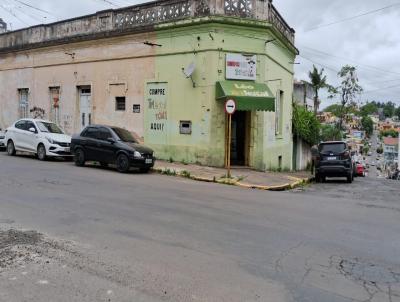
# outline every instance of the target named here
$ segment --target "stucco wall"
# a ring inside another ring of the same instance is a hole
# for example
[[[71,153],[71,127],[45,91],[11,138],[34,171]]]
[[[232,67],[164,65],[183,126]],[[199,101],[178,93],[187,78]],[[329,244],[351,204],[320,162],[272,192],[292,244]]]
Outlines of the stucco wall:
[[[154,48],[143,44],[143,36],[135,36],[105,40],[100,43],[87,43],[71,44],[62,48],[47,48],[29,52],[5,55],[0,55],[0,101],[1,105],[0,116],[0,127],[7,127],[19,117],[18,104],[18,88],[29,88],[29,107],[32,108],[36,106],[45,110],[45,118],[49,118],[51,101],[49,87],[60,86],[60,110],[61,124],[67,133],[74,133],[80,131],[79,116],[78,86],[91,85],[93,109],[92,120],[95,123],[111,124],[123,127],[143,135],[143,114],[136,114],[132,112],[132,104],[140,104],[143,109],[144,82],[149,78],[154,78]],[[115,96],[112,87],[113,83],[123,85],[126,98],[126,112],[115,112]],[[150,35],[146,35],[147,40]]]

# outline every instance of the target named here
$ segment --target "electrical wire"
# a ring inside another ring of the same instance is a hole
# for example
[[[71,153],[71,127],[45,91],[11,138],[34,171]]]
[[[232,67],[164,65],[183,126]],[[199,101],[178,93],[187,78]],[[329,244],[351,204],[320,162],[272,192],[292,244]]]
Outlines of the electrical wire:
[[[1,8],[8,13],[14,17],[22,23],[27,26],[30,26],[30,24],[26,22],[15,14],[12,10],[5,7],[4,5],[0,4],[0,8]]]
[[[400,2],[398,2],[391,5],[386,6],[381,8],[370,11],[365,12],[361,14],[353,16],[339,20],[329,23],[320,25],[313,28],[307,30],[303,32],[306,33],[322,28],[345,22],[353,20],[367,15],[376,13],[387,9],[392,7],[400,5]]]
[[[40,16],[42,15],[36,16],[24,11],[21,6],[16,6],[12,4],[9,0],[5,0],[12,5],[13,5],[15,10],[17,10],[24,15],[38,22],[43,22],[42,18],[46,19],[46,17]]]
[[[48,11],[32,5],[26,2],[24,2],[20,0],[14,0],[14,1],[19,3],[25,6],[30,8],[44,13],[48,15],[53,16],[53,13]]]
[[[385,73],[389,73],[393,74],[400,75],[400,72],[396,72],[383,69],[379,67],[374,66],[365,64],[355,61],[351,59],[338,56],[322,51],[303,45],[300,44],[300,47],[303,48],[308,49],[309,51],[321,54],[327,56],[350,62],[356,63],[357,65],[366,67],[367,68],[373,69],[380,72]]]
[[[393,86],[385,87],[377,89],[366,91],[362,93],[368,93],[384,90],[396,88],[400,88],[400,85],[395,85]]]
[[[305,55],[300,54],[299,56],[305,59],[314,64],[318,65],[327,69],[336,73],[340,72],[339,71],[339,70],[334,69],[334,68],[323,64],[309,58],[304,56]]]

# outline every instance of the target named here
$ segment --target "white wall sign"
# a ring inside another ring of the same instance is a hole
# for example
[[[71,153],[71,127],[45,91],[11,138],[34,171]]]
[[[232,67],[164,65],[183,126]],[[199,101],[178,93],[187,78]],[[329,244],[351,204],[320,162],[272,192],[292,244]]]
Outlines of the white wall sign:
[[[167,100],[168,92],[168,83],[147,83],[147,89],[145,105],[145,126],[146,136],[145,134],[146,143],[155,144],[167,144],[168,124],[168,109],[167,105],[168,99]]]
[[[257,62],[257,56],[255,55],[246,56],[241,54],[226,54],[226,79],[247,80],[256,80]]]

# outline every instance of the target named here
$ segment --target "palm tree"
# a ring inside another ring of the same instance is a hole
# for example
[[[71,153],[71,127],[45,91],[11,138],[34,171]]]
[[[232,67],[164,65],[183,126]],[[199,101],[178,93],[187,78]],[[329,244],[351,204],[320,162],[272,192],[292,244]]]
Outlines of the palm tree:
[[[313,70],[309,72],[309,76],[312,86],[314,90],[314,113],[316,116],[319,108],[319,90],[322,88],[328,87],[327,83],[327,79],[326,75],[323,75],[324,71],[324,69],[318,70],[313,64]]]

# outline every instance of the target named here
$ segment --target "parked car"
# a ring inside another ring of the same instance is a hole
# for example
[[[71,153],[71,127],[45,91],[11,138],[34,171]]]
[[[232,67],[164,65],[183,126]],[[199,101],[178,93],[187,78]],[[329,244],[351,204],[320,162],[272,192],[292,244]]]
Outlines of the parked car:
[[[141,172],[148,172],[154,165],[155,159],[153,150],[143,145],[139,144],[130,132],[124,129],[117,127],[102,125],[90,125],[83,130],[80,134],[72,137],[71,149],[74,155],[75,164],[78,166],[84,166],[87,161],[95,161],[100,163],[104,168],[110,164],[115,164],[119,172],[126,172],[132,167],[139,168]]]
[[[367,154],[368,156],[372,156],[372,152],[370,150]]]
[[[353,171],[353,163],[350,151],[348,146],[345,142],[341,141],[331,141],[329,142],[324,142],[319,144],[317,150],[317,154],[315,162],[316,167],[315,168],[316,174],[315,172],[316,181],[318,182],[325,181],[327,176],[330,177],[346,177],[348,182],[350,183],[354,180]]]
[[[365,168],[363,164],[358,162],[356,163],[356,167],[357,175],[360,176],[365,177]]]
[[[6,149],[5,136],[5,132],[0,129],[0,151],[4,151]]]
[[[20,119],[7,129],[5,137],[6,145],[8,154],[12,156],[15,155],[17,151],[33,153],[37,156],[39,160],[44,160],[48,157],[57,157],[72,158],[70,150],[71,137],[65,134],[63,130],[58,127],[55,123],[46,120],[30,119]]]

